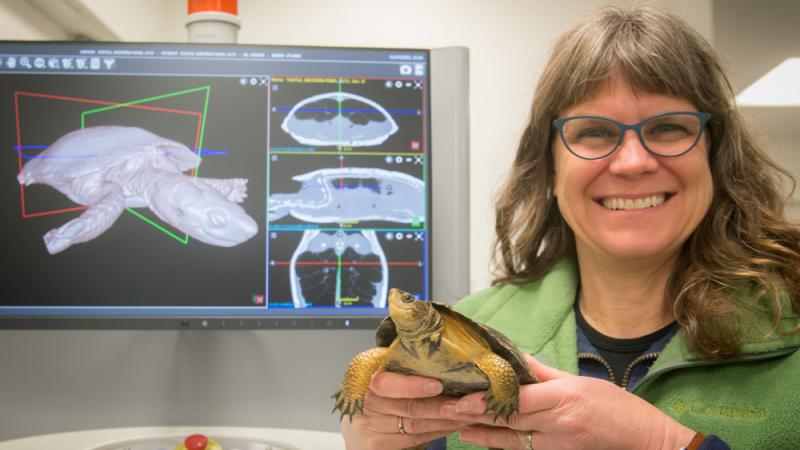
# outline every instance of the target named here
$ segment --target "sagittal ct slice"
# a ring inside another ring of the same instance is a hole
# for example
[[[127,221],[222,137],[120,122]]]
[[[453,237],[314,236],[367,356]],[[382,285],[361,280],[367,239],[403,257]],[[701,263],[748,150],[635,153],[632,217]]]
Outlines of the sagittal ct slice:
[[[397,124],[386,109],[372,100],[355,94],[343,92],[332,92],[312,96],[301,101],[292,108],[280,127],[301,144],[313,146],[339,146],[358,147],[379,145],[398,130]]]
[[[289,214],[302,221],[316,223],[330,223],[354,220],[364,221],[373,220],[381,220],[402,223],[411,223],[424,217],[424,181],[404,173],[374,168],[344,167],[346,168],[325,168],[291,177],[302,185],[297,193],[275,193],[269,196],[268,215],[269,221],[275,221]]]
[[[183,144],[162,137],[138,127],[114,126],[100,126],[81,129],[65,134],[48,148],[24,165],[18,177],[19,184],[27,185],[41,183],[53,187],[77,203],[88,207],[80,216],[45,234],[44,239],[48,252],[54,254],[62,251],[75,244],[90,241],[111,227],[126,208],[148,207],[161,219],[198,240],[214,246],[233,247],[249,239],[257,233],[258,225],[239,204],[246,196],[247,179],[201,179],[182,174],[199,166],[200,158]]]
[[[378,241],[375,231],[365,230],[356,232],[307,230],[304,234],[291,259],[290,278],[293,302],[296,308],[303,308],[311,306],[365,306],[385,308],[388,285],[388,266],[386,257]]]

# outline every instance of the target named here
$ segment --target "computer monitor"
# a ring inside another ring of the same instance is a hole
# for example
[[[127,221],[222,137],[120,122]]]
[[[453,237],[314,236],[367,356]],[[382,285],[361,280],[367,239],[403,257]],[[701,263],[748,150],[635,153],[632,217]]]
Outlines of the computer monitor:
[[[388,288],[401,288],[425,300],[432,297],[431,161],[436,158],[431,146],[430,52],[426,50],[225,45],[70,42],[0,42],[0,180],[2,270],[0,274],[0,328],[372,328],[385,314]]]

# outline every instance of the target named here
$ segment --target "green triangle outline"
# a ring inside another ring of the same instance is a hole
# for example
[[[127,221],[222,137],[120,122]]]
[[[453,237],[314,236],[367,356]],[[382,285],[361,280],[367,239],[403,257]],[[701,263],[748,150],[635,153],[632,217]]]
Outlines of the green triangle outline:
[[[141,99],[117,105],[113,105],[87,110],[81,113],[81,129],[86,128],[86,119],[89,115],[120,108],[143,103],[150,102],[181,95],[185,95],[201,91],[205,91],[205,95],[199,141],[197,149],[198,153],[202,147],[204,136],[210,92],[211,87],[207,85],[198,87]],[[187,246],[189,239],[188,233],[180,236],[131,208],[126,208],[127,211],[168,236]],[[200,159],[198,163],[194,170],[194,177],[197,178],[199,174]]]

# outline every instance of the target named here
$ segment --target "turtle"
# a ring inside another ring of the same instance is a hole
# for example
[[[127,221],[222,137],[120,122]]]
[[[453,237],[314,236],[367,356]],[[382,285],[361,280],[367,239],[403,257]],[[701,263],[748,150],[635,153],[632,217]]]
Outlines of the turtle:
[[[92,240],[110,228],[125,208],[149,207],[159,218],[192,237],[210,245],[231,247],[246,241],[257,233],[258,225],[238,203],[245,200],[247,179],[241,178],[226,179],[196,178],[183,173],[200,166],[200,157],[183,144],[157,135],[143,128],[117,125],[106,125],[78,129],[65,134],[38,155],[31,157],[18,174],[18,182],[26,186],[36,183],[48,185],[63,193],[72,201],[88,207],[80,216],[46,233],[43,238],[49,254],[59,253],[74,244]]]
[[[340,389],[333,396],[335,403],[334,411],[341,410],[341,419],[348,414],[350,422],[357,411],[363,412],[364,400],[372,375],[380,370],[431,377],[443,382],[443,395],[459,397],[476,391],[486,391],[487,412],[493,411],[495,422],[500,416],[507,420],[519,407],[519,385],[538,383],[537,378],[530,370],[521,351],[503,334],[487,326],[474,321],[443,303],[419,300],[411,294],[393,287],[389,293],[389,315],[380,322],[376,332],[377,347],[366,350],[355,356],[348,366]]]

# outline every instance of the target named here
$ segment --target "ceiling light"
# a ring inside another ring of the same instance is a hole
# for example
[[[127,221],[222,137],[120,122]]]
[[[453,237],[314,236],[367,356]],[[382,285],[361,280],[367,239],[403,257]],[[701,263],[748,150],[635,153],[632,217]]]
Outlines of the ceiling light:
[[[783,61],[737,95],[736,100],[739,106],[785,107],[790,106],[800,106],[800,58],[792,57]]]

